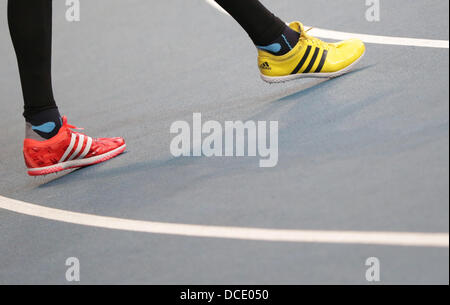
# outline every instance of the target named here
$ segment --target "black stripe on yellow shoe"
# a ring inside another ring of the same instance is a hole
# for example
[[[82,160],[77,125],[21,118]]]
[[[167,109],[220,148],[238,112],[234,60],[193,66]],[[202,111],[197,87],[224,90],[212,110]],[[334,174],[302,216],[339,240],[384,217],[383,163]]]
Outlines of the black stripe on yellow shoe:
[[[308,66],[304,72],[302,73],[309,73],[314,65],[318,56],[319,52],[320,52],[320,48],[316,47],[315,51],[311,60]]]
[[[306,51],[304,55],[301,60],[297,66],[293,71],[291,74],[297,74],[305,63],[309,55],[311,50],[311,46],[308,46]]]
[[[322,56],[321,60],[318,66],[315,71],[315,73],[320,73],[325,63],[327,57],[328,51],[326,50],[324,50]]]

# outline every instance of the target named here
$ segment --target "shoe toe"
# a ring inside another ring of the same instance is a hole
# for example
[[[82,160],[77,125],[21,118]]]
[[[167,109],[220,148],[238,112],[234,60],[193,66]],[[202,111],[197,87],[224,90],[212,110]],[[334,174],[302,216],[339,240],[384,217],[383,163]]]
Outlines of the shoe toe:
[[[120,147],[124,145],[125,145],[125,141],[124,138],[118,137],[114,138],[113,140],[116,145],[116,147]]]
[[[360,58],[364,54],[365,50],[365,45],[361,40],[357,39],[352,39],[344,41],[335,44],[336,48],[334,50],[332,60],[329,61],[333,66],[332,71],[338,71],[352,64]]]
[[[95,139],[91,149],[94,155],[99,155],[107,153],[125,145],[125,140],[122,138],[119,137],[115,138],[101,138]]]
[[[116,138],[111,138],[110,141],[114,143],[117,146],[115,147],[119,147],[125,144],[125,140],[121,137],[114,137]]]
[[[338,43],[337,47],[342,54],[345,54],[347,58],[348,57],[354,60],[358,59],[360,57],[364,54],[365,50],[365,45],[361,40],[357,39],[348,39],[350,40],[343,41],[339,43]]]

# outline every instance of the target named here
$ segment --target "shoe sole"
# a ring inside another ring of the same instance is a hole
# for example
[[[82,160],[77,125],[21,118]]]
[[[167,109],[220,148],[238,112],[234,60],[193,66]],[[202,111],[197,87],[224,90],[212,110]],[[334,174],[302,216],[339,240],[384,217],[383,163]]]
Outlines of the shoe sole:
[[[365,50],[364,53],[356,60],[351,64],[345,68],[339,71],[331,73],[303,73],[305,74],[300,73],[292,75],[277,77],[272,77],[266,76],[262,74],[261,75],[262,80],[268,83],[282,83],[298,79],[305,78],[335,78],[347,73],[351,70],[352,70],[354,66],[358,64],[360,60],[364,57],[365,53]]]
[[[36,168],[28,169],[28,176],[39,176],[46,175],[66,170],[84,167],[93,165],[107,161],[123,153],[126,148],[126,143],[124,145],[113,150],[107,153],[97,156],[85,159],[77,160],[73,160],[60,163],[48,167]]]

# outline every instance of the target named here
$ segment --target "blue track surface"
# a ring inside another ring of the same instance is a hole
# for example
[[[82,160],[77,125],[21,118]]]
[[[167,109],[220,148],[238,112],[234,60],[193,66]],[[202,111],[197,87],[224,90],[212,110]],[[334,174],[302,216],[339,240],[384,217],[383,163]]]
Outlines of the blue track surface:
[[[53,208],[114,217],[177,223],[287,229],[427,232],[449,232],[449,50],[369,44],[366,56],[353,73],[330,81],[305,80],[270,86],[260,81],[255,61],[255,50],[244,33],[231,18],[220,13],[203,1],[168,0],[151,2],[142,0],[99,0],[82,2],[82,20],[78,23],[65,22],[63,1],[54,2],[54,73],[55,93],[61,110],[75,124],[86,128],[89,135],[126,137],[128,147],[127,153],[106,163],[74,172],[69,175],[34,179],[26,176],[21,153],[24,127],[18,73],[6,23],[6,1],[0,2],[0,119],[0,195]],[[91,228],[49,221],[0,210],[0,283],[65,283],[65,259],[75,255],[82,263],[82,283],[235,284],[266,283],[290,284],[315,283],[365,283],[365,258],[376,256],[382,263],[382,283],[449,283],[449,249],[346,245],[294,244],[207,239],[134,233]],[[448,1],[382,1],[381,23],[370,23],[365,20],[365,1],[284,0],[264,2],[285,20],[301,19],[305,24],[333,30],[377,35],[449,40]],[[271,169],[260,169],[256,158],[173,158],[169,151],[171,123],[180,120],[191,121],[193,112],[201,112],[205,120],[276,120],[280,122],[279,165]]]

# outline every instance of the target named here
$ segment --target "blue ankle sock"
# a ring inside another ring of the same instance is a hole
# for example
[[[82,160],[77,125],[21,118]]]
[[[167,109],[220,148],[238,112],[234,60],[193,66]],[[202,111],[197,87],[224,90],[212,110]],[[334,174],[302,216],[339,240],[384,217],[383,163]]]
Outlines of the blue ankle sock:
[[[283,55],[291,51],[294,46],[299,42],[300,34],[289,27],[287,25],[282,34],[275,40],[269,44],[265,46],[257,46],[258,49],[264,50],[274,55],[279,56]]]
[[[26,138],[30,138],[38,140],[44,140],[49,139],[56,135],[59,131],[62,125],[61,117],[57,108],[52,108],[38,113],[26,118]]]

